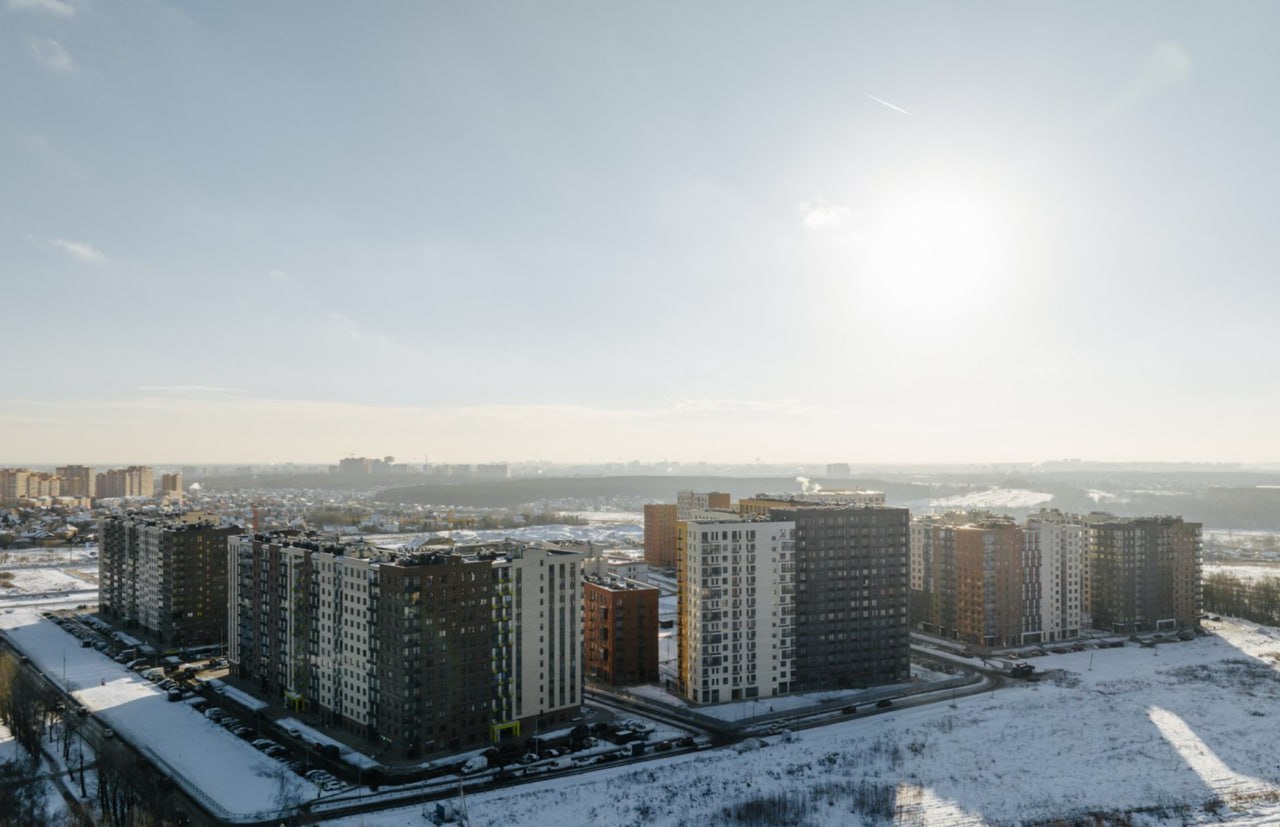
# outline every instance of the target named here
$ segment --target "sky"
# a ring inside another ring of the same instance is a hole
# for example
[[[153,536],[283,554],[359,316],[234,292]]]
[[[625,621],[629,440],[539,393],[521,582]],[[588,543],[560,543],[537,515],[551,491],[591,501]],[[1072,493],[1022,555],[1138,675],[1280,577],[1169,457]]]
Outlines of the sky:
[[[0,0],[0,324],[8,353],[0,389],[0,464],[70,462],[332,462],[348,454],[436,461],[988,462],[1054,459],[1280,461],[1276,372],[1280,193],[1280,5],[1270,2],[818,3],[106,3],[99,0]]]

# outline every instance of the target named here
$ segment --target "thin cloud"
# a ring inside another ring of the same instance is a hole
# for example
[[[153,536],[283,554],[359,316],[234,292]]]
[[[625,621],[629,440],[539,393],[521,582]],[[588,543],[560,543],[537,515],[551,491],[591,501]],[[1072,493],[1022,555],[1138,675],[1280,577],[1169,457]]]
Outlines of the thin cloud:
[[[863,93],[867,98],[897,112],[910,117],[912,113],[901,107],[881,98],[864,91]]]
[[[8,0],[7,5],[11,11],[26,12],[48,15],[63,18],[70,18],[76,15],[76,8],[63,0]]]
[[[271,268],[267,273],[268,278],[275,281],[286,282],[292,281],[292,279],[288,273],[278,268]]]
[[[70,55],[60,43],[52,38],[28,36],[27,41],[31,53],[35,60],[47,69],[60,73],[70,72],[74,68],[74,63]]]
[[[847,206],[839,204],[832,204],[819,200],[813,202],[805,201],[798,205],[797,209],[804,227],[814,230],[822,230],[842,227],[851,223],[855,217],[852,209]]]
[[[156,393],[171,396],[193,396],[238,394],[244,392],[240,388],[191,384],[193,385],[149,385],[137,386],[137,390],[148,393]]]
[[[86,243],[56,238],[49,241],[52,245],[75,258],[81,261],[92,264],[101,264],[108,261],[108,257],[101,251]]]

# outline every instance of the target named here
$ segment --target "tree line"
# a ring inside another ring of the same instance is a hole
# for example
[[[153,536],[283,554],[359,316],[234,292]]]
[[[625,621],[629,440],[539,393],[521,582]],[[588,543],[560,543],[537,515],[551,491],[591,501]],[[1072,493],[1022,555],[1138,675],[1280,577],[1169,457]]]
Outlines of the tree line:
[[[1211,613],[1228,615],[1267,625],[1280,625],[1280,578],[1247,579],[1225,572],[1214,572],[1204,577],[1202,593],[1204,610]]]

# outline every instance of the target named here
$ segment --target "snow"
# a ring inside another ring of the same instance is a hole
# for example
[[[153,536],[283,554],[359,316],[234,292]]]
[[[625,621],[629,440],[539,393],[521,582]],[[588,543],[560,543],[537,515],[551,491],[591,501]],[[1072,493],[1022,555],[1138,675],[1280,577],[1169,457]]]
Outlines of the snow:
[[[1089,813],[1132,813],[1131,823],[1164,826],[1218,823],[1257,825],[1280,823],[1280,768],[1275,765],[1274,737],[1280,691],[1280,630],[1231,621],[1212,625],[1219,635],[1147,649],[1133,646],[1037,658],[1037,668],[1052,671],[1038,682],[1012,681],[1004,689],[851,720],[763,740],[763,748],[710,750],[494,791],[467,793],[467,807],[473,823],[525,826],[733,823],[733,809],[777,815],[753,823],[982,825],[1084,818]],[[362,815],[338,824],[397,825],[420,821],[421,806]]]
[[[1220,565],[1205,563],[1203,567],[1203,576],[1207,578],[1211,574],[1227,574],[1251,582],[1257,582],[1262,580],[1280,578],[1280,566],[1246,565]]]
[[[66,803],[54,782],[49,778],[44,778],[42,782],[45,788],[46,797],[45,810],[45,821],[49,824],[58,824],[63,822],[67,809]],[[18,760],[27,760],[31,756],[20,747],[4,724],[0,723],[0,763]],[[53,763],[46,757],[42,757],[38,773],[59,772],[62,768]]]
[[[257,820],[275,813],[283,800],[302,800],[315,795],[312,787],[281,764],[253,749],[250,745],[206,719],[186,704],[169,703],[165,695],[145,680],[95,650],[81,648],[78,641],[52,622],[30,609],[18,609],[0,614],[0,630],[50,679],[70,689],[74,697],[96,717],[153,759],[156,764],[167,769],[190,794],[230,820]]]
[[[579,525],[543,525],[509,529],[440,531],[420,535],[406,542],[385,542],[374,536],[365,537],[369,541],[388,547],[417,548],[431,538],[448,537],[457,545],[499,541],[507,538],[527,542],[591,542],[603,548],[618,546],[638,545],[643,542],[643,526],[639,524],[601,524]]]
[[[31,593],[42,593],[65,592],[84,590],[96,590],[96,584],[79,579],[54,568],[14,568],[8,570],[13,576],[9,584],[14,592]],[[9,593],[8,589],[0,586],[0,593]]]
[[[284,718],[275,722],[286,731],[297,730],[300,737],[307,741],[321,746],[332,745],[338,747],[341,760],[364,769],[374,768],[379,766],[377,761],[359,752],[353,750],[341,742],[333,739],[317,730],[294,718]]]
[[[928,501],[931,508],[953,509],[1014,509],[1031,508],[1048,502],[1054,498],[1052,494],[1023,489],[992,488],[987,490],[941,498],[935,498]]]
[[[245,708],[251,711],[257,711],[267,709],[269,704],[264,701],[225,683],[217,679],[213,679],[206,682],[213,688],[215,692]]]

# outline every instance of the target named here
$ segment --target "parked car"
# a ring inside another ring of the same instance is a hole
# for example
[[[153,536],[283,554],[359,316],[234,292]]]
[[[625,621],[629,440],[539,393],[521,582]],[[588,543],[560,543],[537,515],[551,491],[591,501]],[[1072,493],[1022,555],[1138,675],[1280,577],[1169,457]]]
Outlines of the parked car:
[[[893,700],[886,698],[878,700],[876,704],[877,708],[889,708],[893,706]]]

